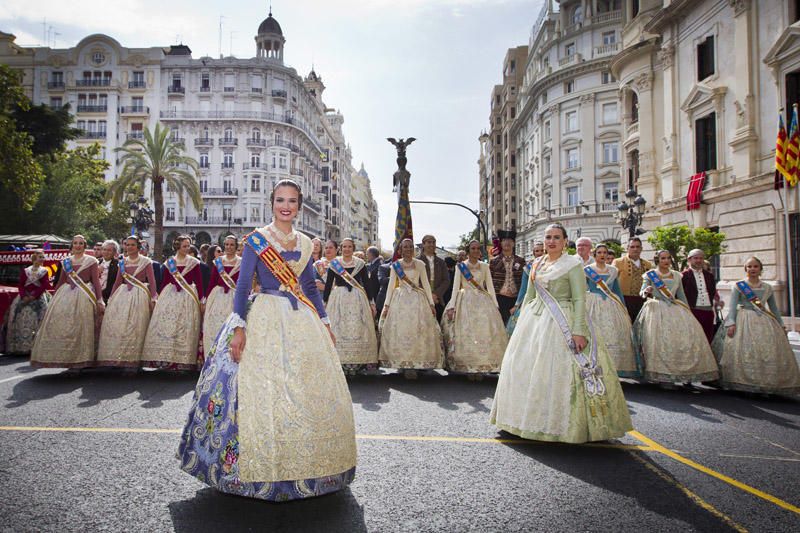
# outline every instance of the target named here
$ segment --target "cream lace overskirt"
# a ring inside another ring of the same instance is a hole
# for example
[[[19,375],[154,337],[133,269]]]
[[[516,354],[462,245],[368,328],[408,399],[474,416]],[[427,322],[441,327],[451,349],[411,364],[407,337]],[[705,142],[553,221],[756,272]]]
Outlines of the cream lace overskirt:
[[[110,298],[103,319],[98,349],[98,364],[102,366],[139,366],[142,354],[142,349],[150,320],[150,293],[135,287],[128,289],[129,285],[125,284],[120,286]]]
[[[203,336],[204,354],[208,358],[217,335],[228,317],[233,312],[233,306],[234,290],[230,290],[226,294],[223,287],[217,286],[212,290],[207,299],[203,321]]]
[[[79,368],[93,365],[95,358],[95,305],[81,290],[68,283],[60,287],[51,301],[35,339],[31,355],[31,363],[35,366],[68,367]]]
[[[147,362],[168,363],[175,363],[187,368],[196,366],[200,328],[200,311],[193,297],[184,291],[178,291],[173,284],[168,284],[161,292],[151,318],[142,351],[142,360]]]
[[[638,375],[641,369],[638,367],[632,339],[632,326],[626,308],[595,293],[589,292],[586,297],[587,303],[587,312],[591,319],[599,340],[604,343],[613,362],[616,370],[620,375],[631,376]]]
[[[442,318],[442,327],[446,351],[446,366],[448,370],[468,373],[499,372],[508,341],[508,337],[495,301],[488,294],[471,287],[460,289],[455,306],[455,315],[453,320],[448,320],[446,312]]]
[[[395,288],[388,315],[381,323],[380,356],[380,365],[387,368],[410,369],[430,369],[443,367],[443,351],[440,327],[431,311],[429,302],[423,292],[413,289],[403,282]]]
[[[361,290],[355,289],[348,291],[347,287],[335,286],[332,291],[326,307],[332,330],[336,338],[336,348],[341,364],[377,364],[378,358],[378,346],[373,317],[367,297]]]

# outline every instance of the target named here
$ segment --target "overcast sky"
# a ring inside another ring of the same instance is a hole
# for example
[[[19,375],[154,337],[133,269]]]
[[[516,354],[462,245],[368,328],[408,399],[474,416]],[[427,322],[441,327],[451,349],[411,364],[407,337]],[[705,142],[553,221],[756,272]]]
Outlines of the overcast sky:
[[[397,197],[391,192],[392,174],[396,167],[394,149],[384,138],[417,137],[417,141],[408,150],[411,200],[445,200],[478,207],[478,135],[487,127],[492,86],[501,82],[502,61],[508,48],[525,44],[542,0],[275,0],[271,8],[286,37],[285,62],[305,77],[313,64],[327,87],[324,97],[326,104],[343,112],[345,135],[352,148],[354,167],[365,164],[380,211],[380,234],[384,248],[391,248]],[[181,41],[191,47],[194,57],[219,54],[219,17],[223,14],[222,51],[227,56],[254,57],[257,25],[267,16],[269,2],[190,0],[75,0],[1,0],[0,5],[0,30],[16,34],[18,44],[37,45],[44,43],[43,17],[53,29],[57,47],[72,47],[89,33],[106,33],[128,47],[165,46]],[[458,243],[458,236],[474,228],[475,218],[460,208],[412,205],[416,238],[434,232],[442,246]]]

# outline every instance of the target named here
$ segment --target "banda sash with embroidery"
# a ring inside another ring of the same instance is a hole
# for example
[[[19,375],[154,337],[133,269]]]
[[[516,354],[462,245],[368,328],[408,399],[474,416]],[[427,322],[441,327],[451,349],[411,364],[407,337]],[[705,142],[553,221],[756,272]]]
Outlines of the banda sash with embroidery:
[[[757,312],[766,314],[778,322],[783,328],[783,323],[767,308],[756,294],[752,288],[747,282],[743,280],[736,283],[736,287],[747,300],[755,307]]]
[[[186,280],[183,276],[177,269],[177,264],[173,256],[166,261],[166,265],[169,272],[178,283],[182,289],[188,293],[200,307],[200,303],[197,292],[195,290]]]
[[[221,257],[214,258],[214,264],[216,268],[219,275],[225,284],[229,289],[235,289],[235,284],[233,280],[230,275],[226,272]]]
[[[476,281],[474,276],[467,266],[464,262],[459,262],[457,265],[460,272],[466,281],[470,283],[474,287],[481,292],[488,294],[488,292]]]
[[[128,283],[132,286],[141,289],[150,298],[150,294],[146,284],[145,284],[134,276],[127,274],[125,267],[125,263],[124,259],[120,259],[118,264],[121,275],[124,281]]]
[[[599,273],[590,266],[585,266],[584,270],[586,277],[590,279],[597,286],[602,290],[605,295],[626,309],[624,303],[620,301],[616,294],[613,293]]]
[[[93,305],[97,305],[97,298],[92,289],[78,275],[74,270],[71,258],[65,258],[63,261],[64,270],[68,275],[70,279],[75,285],[80,290],[89,298]]]
[[[287,288],[289,293],[311,309],[314,313],[318,315],[316,307],[313,304],[303,292],[296,274],[280,254],[259,231],[254,231],[245,237],[245,241],[255,252],[268,269],[283,286]]]
[[[670,303],[677,304],[689,309],[687,305],[680,300],[676,299],[664,282],[655,270],[651,270],[646,273],[648,278],[653,284],[656,289],[663,295],[667,298]]]
[[[392,267],[396,274],[399,279],[407,284],[415,290],[422,292],[422,289],[414,284],[407,276],[399,260],[392,263]]]
[[[330,261],[329,266],[333,271],[352,287],[361,291],[366,295],[366,291],[356,279],[348,272],[337,258]]]

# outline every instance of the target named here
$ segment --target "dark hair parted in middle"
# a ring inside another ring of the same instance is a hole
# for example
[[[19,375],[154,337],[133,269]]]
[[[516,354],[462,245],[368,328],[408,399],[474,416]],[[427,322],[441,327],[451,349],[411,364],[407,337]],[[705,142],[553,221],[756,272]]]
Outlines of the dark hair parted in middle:
[[[274,204],[274,200],[275,192],[278,188],[283,187],[289,187],[293,188],[297,191],[298,195],[298,207],[302,207],[303,203],[303,195],[302,190],[300,186],[296,181],[289,179],[282,179],[276,182],[270,195],[270,203],[272,207]]]

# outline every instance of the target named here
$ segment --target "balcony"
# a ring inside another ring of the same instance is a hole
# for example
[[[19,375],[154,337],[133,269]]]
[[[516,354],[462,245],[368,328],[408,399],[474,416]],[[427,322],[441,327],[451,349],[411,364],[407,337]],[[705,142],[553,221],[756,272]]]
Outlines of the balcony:
[[[582,61],[582,57],[580,53],[575,53],[562,58],[559,61],[559,67],[565,67],[573,65],[578,63]]]
[[[263,171],[265,172],[269,170],[269,168],[267,164],[254,164],[249,162],[245,162],[244,164],[243,162],[243,170],[259,171]]]
[[[128,132],[126,136],[127,140],[143,140],[144,138],[144,132],[142,131],[130,131],[132,132]]]
[[[626,134],[627,132],[627,137],[630,138],[634,136],[638,136],[639,132],[639,125],[638,121],[628,125],[627,127]]]
[[[128,84],[128,88],[131,89],[146,89],[147,87],[147,83],[143,80],[133,80],[135,81],[130,81]]]
[[[598,211],[603,213],[610,212],[617,213],[619,201],[616,202],[604,202],[598,205]]]
[[[296,176],[299,177],[303,177],[304,175],[304,173],[302,169],[298,169],[292,168],[294,169],[290,169],[290,175]]]
[[[119,108],[120,114],[125,115],[149,115],[150,113],[149,107],[143,106],[123,106]]]
[[[601,24],[606,23],[617,22],[622,19],[622,13],[621,9],[616,11],[611,11],[603,13],[599,13],[591,18],[592,24]]]
[[[186,225],[207,226],[226,226],[230,224],[232,220],[225,217],[186,217],[184,222]]]
[[[266,139],[258,138],[248,138],[246,141],[247,146],[249,147],[253,146],[262,147],[262,148],[266,147]]]
[[[197,146],[205,146],[209,147],[213,146],[214,142],[212,138],[200,137],[202,138],[195,138],[194,141],[194,145]]]
[[[271,96],[274,98],[281,98],[286,99],[287,97],[287,91],[285,90],[277,89],[273,89],[271,92]]]
[[[111,78],[95,79],[86,79],[80,79],[75,81],[75,85],[78,87],[111,87]]]
[[[612,43],[608,44],[594,47],[594,57],[600,57],[617,54],[619,48],[619,43]]]
[[[100,139],[105,140],[107,135],[107,131],[82,131],[79,136],[80,139],[95,140]]]
[[[185,138],[177,137],[171,137],[170,140],[173,143],[183,146],[185,146]]]
[[[251,87],[251,93],[260,95],[263,93],[263,89],[259,87]]]
[[[584,22],[580,21],[566,27],[563,32],[563,37],[569,36],[581,31]]]
[[[234,146],[238,146],[238,138],[221,138],[218,142],[219,147],[220,146],[228,146],[230,147]]]
[[[83,105],[79,104],[76,108],[77,113],[107,113],[107,105]]]
[[[204,197],[220,197],[227,198],[239,196],[238,189],[223,188],[206,188],[205,190],[201,190],[201,195]]]
[[[62,81],[50,81],[47,85],[48,89],[52,91],[57,90],[64,90],[65,88],[65,83]]]
[[[304,198],[303,203],[303,205],[318,213],[322,213],[321,205],[317,202],[312,201]]]
[[[175,95],[181,95],[181,96],[185,95],[185,87],[178,85],[170,85],[167,89],[168,94]]]
[[[210,93],[211,89],[210,86],[201,86],[199,90],[199,92],[204,93]]]
[[[223,92],[226,93],[234,93],[235,91],[235,87],[224,87]]]
[[[219,165],[221,165],[221,169],[226,170],[232,170],[234,167],[234,163],[226,163],[224,162]]]

